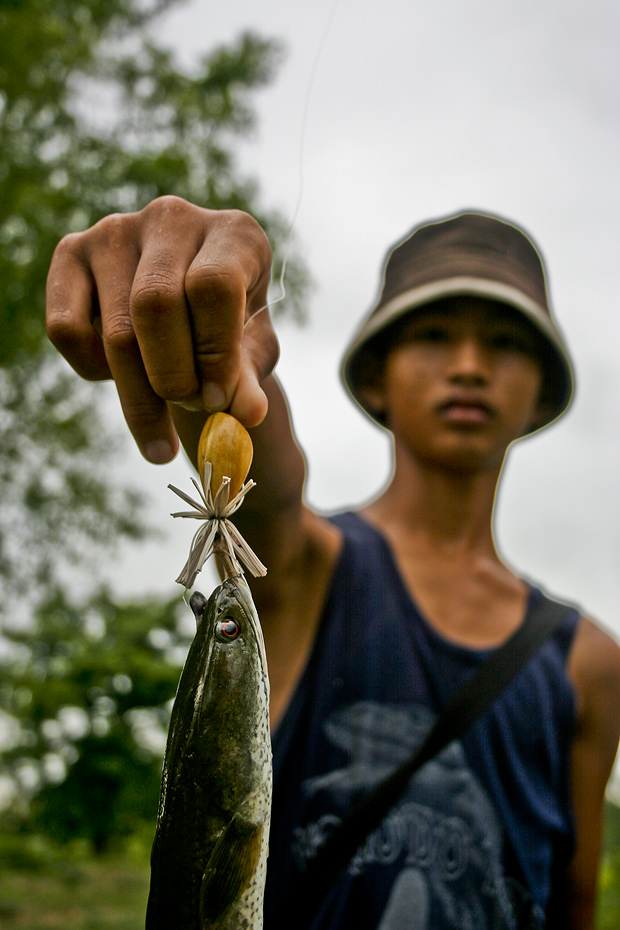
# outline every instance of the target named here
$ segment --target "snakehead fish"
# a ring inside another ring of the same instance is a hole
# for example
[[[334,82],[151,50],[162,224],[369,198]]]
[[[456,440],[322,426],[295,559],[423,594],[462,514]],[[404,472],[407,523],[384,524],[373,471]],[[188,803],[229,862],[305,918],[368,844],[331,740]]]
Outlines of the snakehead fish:
[[[261,930],[263,923],[262,913],[271,802],[271,749],[269,723],[269,691],[263,635],[248,586],[242,576],[227,578],[206,601],[202,595],[193,594],[191,604],[199,624],[183,670],[172,712],[163,770],[156,834],[151,854],[151,880],[145,930]]]

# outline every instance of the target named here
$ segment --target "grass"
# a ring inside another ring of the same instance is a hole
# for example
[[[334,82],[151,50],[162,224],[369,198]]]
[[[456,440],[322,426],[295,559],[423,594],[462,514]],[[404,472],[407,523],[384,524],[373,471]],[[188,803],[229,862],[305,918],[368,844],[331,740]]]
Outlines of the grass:
[[[67,846],[56,846],[38,836],[0,833],[0,929],[5,930],[143,930],[149,882],[149,859],[150,835],[133,839],[114,852],[95,857],[87,845],[76,842]],[[606,819],[597,926],[598,930],[618,930],[620,923],[620,807],[607,804]]]
[[[0,926],[5,930],[102,930],[143,930],[149,879],[148,856],[143,853],[133,855],[127,850],[98,857],[86,856],[84,850],[74,849],[67,854],[66,848],[61,852],[43,848],[41,841],[34,838],[22,838],[23,848],[0,858]]]
[[[597,930],[617,930],[620,926],[620,805],[608,803],[606,807],[605,827],[603,840],[604,852],[599,883],[599,892]]]

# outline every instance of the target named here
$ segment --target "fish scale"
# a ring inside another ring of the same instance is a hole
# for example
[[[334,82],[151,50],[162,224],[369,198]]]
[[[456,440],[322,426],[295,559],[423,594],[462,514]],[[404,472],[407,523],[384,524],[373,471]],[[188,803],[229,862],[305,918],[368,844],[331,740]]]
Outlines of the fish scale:
[[[241,575],[226,579],[212,594],[208,602],[192,603],[199,622],[180,680],[172,713],[164,763],[158,818],[151,859],[151,882],[146,918],[146,930],[261,930],[263,923],[263,899],[266,870],[271,802],[272,770],[269,719],[269,687],[263,635],[247,583]]]

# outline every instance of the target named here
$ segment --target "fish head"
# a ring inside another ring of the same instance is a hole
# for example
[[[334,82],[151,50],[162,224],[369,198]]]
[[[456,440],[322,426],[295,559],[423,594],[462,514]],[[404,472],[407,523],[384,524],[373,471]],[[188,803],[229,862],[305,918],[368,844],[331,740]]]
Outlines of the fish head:
[[[186,679],[188,693],[179,695],[192,717],[191,742],[195,756],[195,778],[208,784],[210,796],[225,810],[233,810],[241,798],[255,791],[264,778],[271,761],[268,726],[269,702],[269,687],[263,634],[248,586],[242,576],[236,576],[225,580],[215,591],[201,611],[196,635],[188,656],[182,679]]]

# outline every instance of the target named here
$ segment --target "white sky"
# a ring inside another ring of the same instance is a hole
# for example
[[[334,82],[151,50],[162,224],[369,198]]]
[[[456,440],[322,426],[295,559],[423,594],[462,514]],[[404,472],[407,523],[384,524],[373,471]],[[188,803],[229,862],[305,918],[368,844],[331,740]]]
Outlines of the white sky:
[[[450,0],[416,3],[406,0],[315,0],[310,5],[287,0],[226,0],[226,4],[197,0],[184,4],[159,24],[158,37],[173,45],[185,64],[247,28],[285,40],[289,53],[273,85],[257,94],[259,130],[238,152],[243,168],[259,178],[264,203],[291,216],[299,194],[302,119],[311,75],[316,64],[303,145],[303,197],[294,229],[317,284],[309,306],[310,324],[301,330],[288,323],[280,327],[282,354],[279,373],[289,393],[296,429],[309,458],[308,500],[321,509],[354,505],[373,495],[388,477],[390,453],[383,434],[364,420],[347,399],[337,378],[340,356],[359,318],[373,304],[385,250],[419,221],[470,207],[501,213],[528,228],[543,250],[549,270],[552,300],[575,359],[579,390],[572,411],[557,425],[515,448],[504,482],[496,521],[498,546],[511,564],[555,593],[576,600],[620,635],[620,430],[620,315],[617,307],[620,290],[620,4],[615,0]],[[119,590],[139,594],[172,590],[195,526],[168,518],[177,498],[165,488],[170,481],[188,490],[190,469],[183,460],[162,468],[150,467],[131,449],[126,463],[133,476],[155,490],[150,518],[171,536],[124,550],[113,574]],[[320,56],[321,41],[333,13]]]

